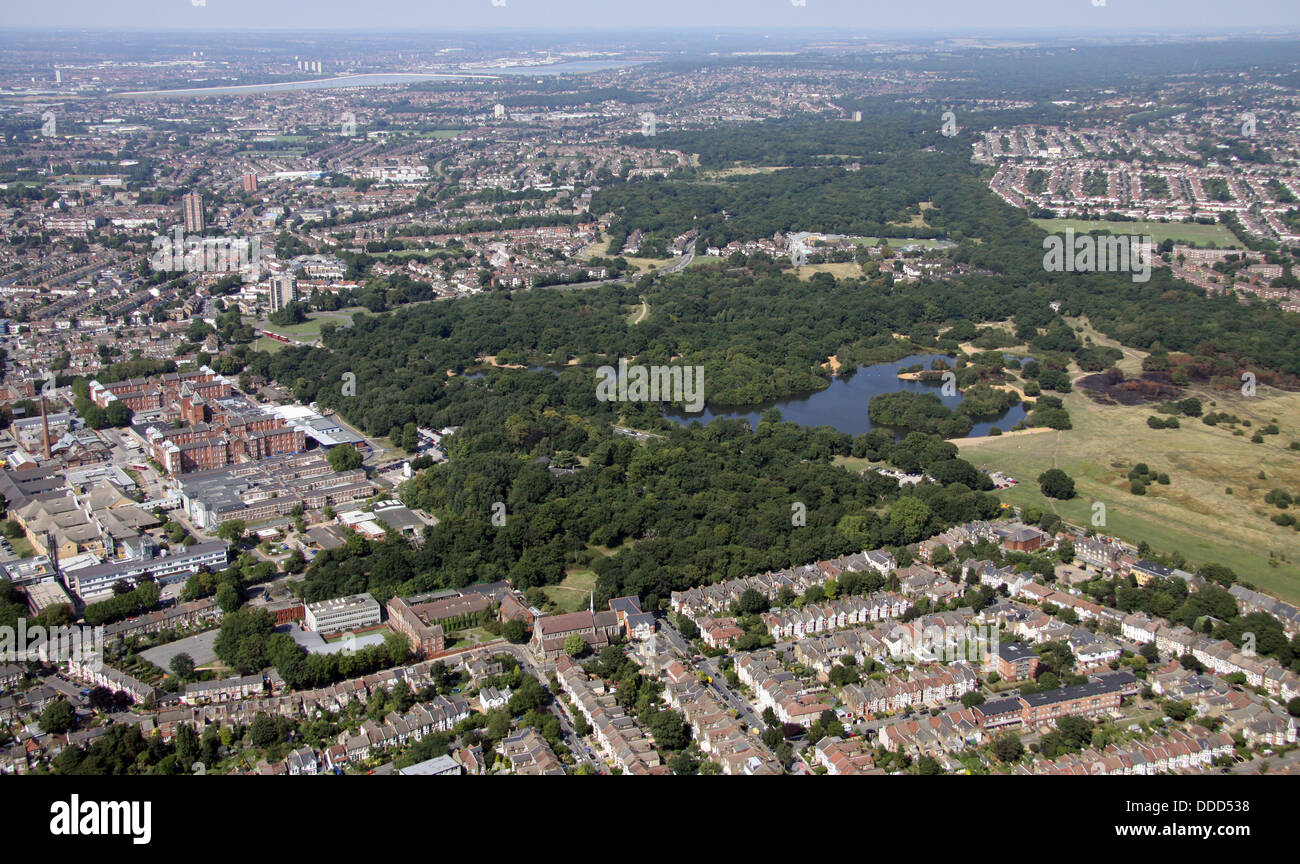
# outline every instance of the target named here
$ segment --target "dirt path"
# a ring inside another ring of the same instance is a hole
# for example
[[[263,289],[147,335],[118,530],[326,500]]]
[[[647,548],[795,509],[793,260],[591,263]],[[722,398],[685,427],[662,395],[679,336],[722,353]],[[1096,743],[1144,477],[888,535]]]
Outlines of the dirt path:
[[[1047,427],[1035,427],[1027,429],[1011,431],[1005,431],[999,436],[984,436],[955,439],[950,439],[949,443],[955,444],[960,447],[1000,440],[1007,437],[1029,435],[1057,431]]]

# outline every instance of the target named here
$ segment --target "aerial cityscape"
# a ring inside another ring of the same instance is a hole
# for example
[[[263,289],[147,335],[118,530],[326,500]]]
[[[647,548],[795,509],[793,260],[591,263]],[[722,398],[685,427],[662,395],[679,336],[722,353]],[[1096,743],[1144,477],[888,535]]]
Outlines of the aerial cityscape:
[[[0,39],[0,775],[1300,775],[1300,54],[1300,14],[1283,4],[1245,2],[1232,30],[1195,18],[1119,23],[1121,0],[1072,0],[1060,17],[976,19],[945,0],[924,32],[804,0],[734,19],[672,20],[689,5],[568,25],[595,6],[487,0],[440,26],[404,3],[378,4],[370,21],[338,4],[235,25],[219,0],[157,3],[157,21],[88,19],[74,30],[34,8]]]

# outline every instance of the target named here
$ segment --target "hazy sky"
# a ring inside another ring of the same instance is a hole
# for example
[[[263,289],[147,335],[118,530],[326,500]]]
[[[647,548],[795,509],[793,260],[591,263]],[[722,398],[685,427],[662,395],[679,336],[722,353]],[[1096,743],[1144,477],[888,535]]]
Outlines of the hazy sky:
[[[442,0],[108,0],[0,0],[0,20],[8,27],[268,29],[295,28],[436,30],[451,29],[577,29],[699,27],[715,28],[770,27],[779,32],[802,26],[876,31],[984,29],[1065,29],[1123,35],[1124,31],[1205,30],[1227,26],[1279,31],[1300,31],[1300,0],[987,0],[638,0],[494,0]]]

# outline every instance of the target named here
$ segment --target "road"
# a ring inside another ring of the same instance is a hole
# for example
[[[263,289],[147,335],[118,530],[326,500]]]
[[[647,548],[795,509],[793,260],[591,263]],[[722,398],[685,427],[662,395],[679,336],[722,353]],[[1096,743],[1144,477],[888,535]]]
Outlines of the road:
[[[1281,755],[1274,755],[1261,758],[1257,758],[1235,765],[1228,769],[1228,773],[1235,774],[1258,774],[1264,762],[1269,763],[1270,773],[1285,767],[1293,769],[1300,764],[1300,751],[1294,750]]]
[[[599,774],[609,774],[608,770],[589,737],[584,739],[578,736],[564,704],[557,693],[552,692],[549,685],[549,678],[554,667],[551,663],[538,664],[532,654],[525,647],[506,643],[494,649],[500,653],[508,654],[518,661],[521,669],[536,678],[542,686],[552,697],[550,709],[559,719],[564,740],[577,762],[589,764]]]
[[[697,663],[692,662],[693,651],[690,644],[672,623],[671,619],[665,617],[660,619],[658,635],[669,643],[672,648],[685,658],[684,662],[689,666],[699,669],[712,679],[712,688],[716,696],[725,704],[737,712],[738,718],[752,729],[760,731],[766,728],[759,712],[728,683],[725,673],[721,668],[721,657],[707,658]]]
[[[685,252],[676,261],[659,272],[665,274],[675,273],[691,265],[695,256],[695,243],[689,243]]]
[[[83,707],[87,700],[81,694],[82,687],[70,681],[61,674],[56,673],[38,677],[40,681],[47,686],[65,696],[74,708]]]

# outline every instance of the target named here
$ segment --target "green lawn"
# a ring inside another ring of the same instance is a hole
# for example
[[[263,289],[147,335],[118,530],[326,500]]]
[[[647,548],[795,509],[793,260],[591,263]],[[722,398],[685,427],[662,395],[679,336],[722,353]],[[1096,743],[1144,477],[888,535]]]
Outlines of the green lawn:
[[[1213,245],[1218,248],[1241,248],[1240,242],[1225,226],[1175,222],[1164,223],[1152,221],[1119,222],[1094,221],[1078,219],[1033,219],[1035,223],[1050,233],[1062,232],[1071,227],[1078,233],[1105,231],[1115,234],[1134,234],[1149,235],[1157,245],[1167,239],[1180,243],[1190,243],[1199,246]]]
[[[854,238],[855,244],[872,247],[879,245],[882,241],[895,248],[907,245],[919,245],[926,248],[932,248],[950,241],[921,238],[893,237],[882,238],[872,237]]]
[[[303,323],[285,326],[272,324],[268,322],[260,324],[262,329],[293,338],[308,341],[319,337],[321,327],[324,321],[318,318],[313,318]]]
[[[354,313],[369,311],[362,307],[350,307],[342,310],[323,312],[314,312],[309,314],[309,320],[298,324],[283,326],[264,321],[251,322],[261,329],[304,341],[309,341],[319,338],[323,326],[329,322],[341,327],[351,326],[352,322],[351,318]]]
[[[546,586],[544,590],[548,598],[566,611],[577,611],[588,607],[590,593],[594,588],[597,577],[594,571],[587,569],[572,569],[566,572],[566,578],[558,585]]]
[[[276,353],[286,347],[286,344],[264,336],[256,340],[252,345],[253,350],[258,351],[264,351],[270,353]]]

